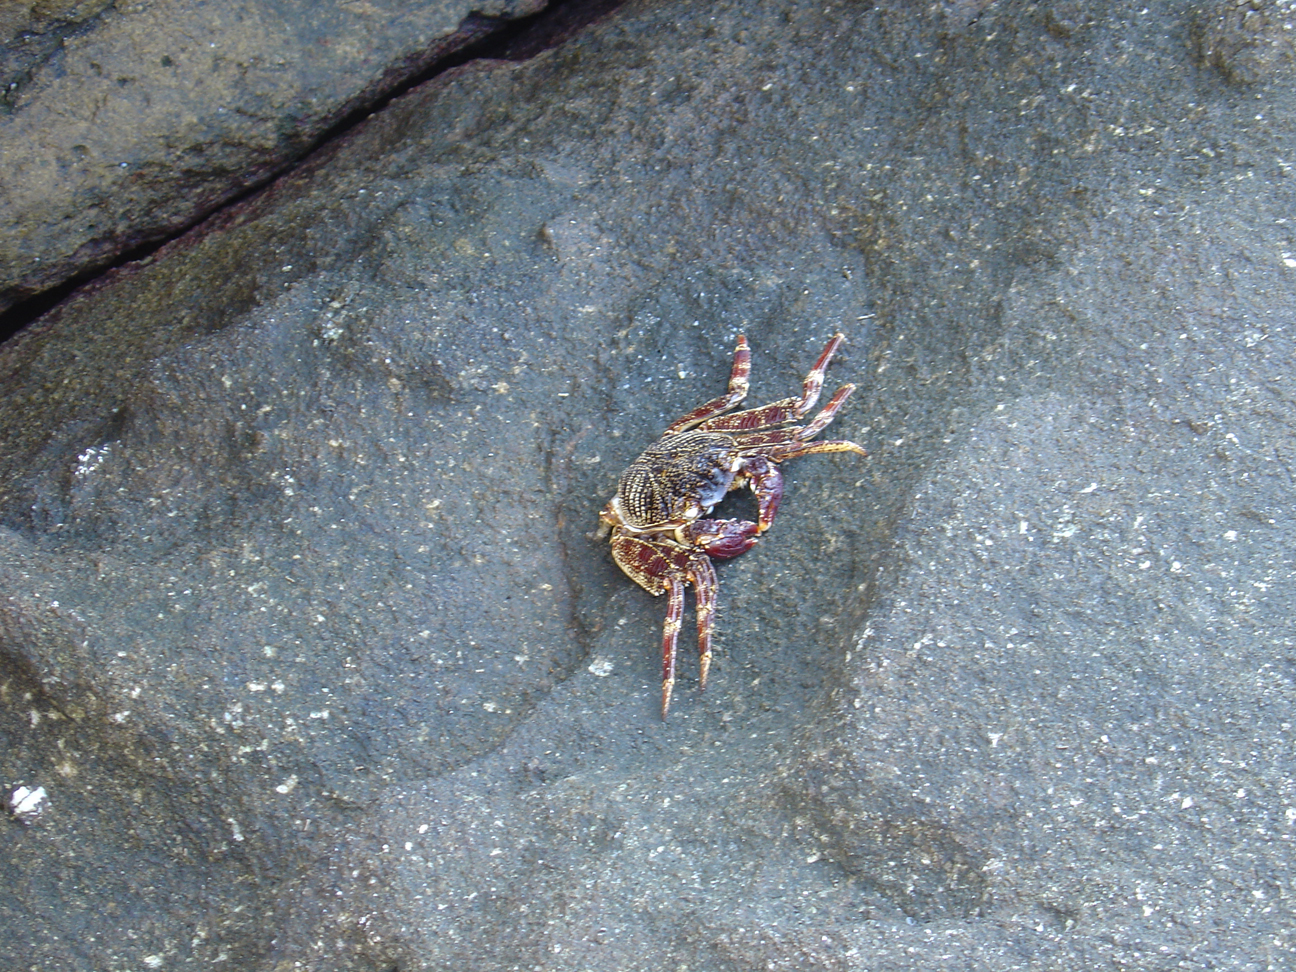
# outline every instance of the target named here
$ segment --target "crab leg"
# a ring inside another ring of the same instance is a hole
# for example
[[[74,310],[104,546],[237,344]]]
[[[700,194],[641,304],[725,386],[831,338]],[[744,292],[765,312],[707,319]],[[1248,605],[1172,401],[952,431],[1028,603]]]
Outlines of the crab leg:
[[[854,384],[849,383],[840,387],[826,406],[818,413],[814,419],[797,434],[797,439],[806,440],[812,438],[825,428],[833,419],[836,413],[849,397],[857,389]]]
[[[672,424],[665,430],[664,436],[684,431],[733,407],[743,400],[748,393],[751,364],[750,347],[744,335],[739,335],[727,392],[720,396],[695,409]]]
[[[700,667],[700,691],[705,689],[712,656],[711,642],[714,623],[716,596],[718,586],[714,569],[706,556],[689,557],[689,570],[684,576],[672,575],[667,579],[668,609],[663,628],[662,653],[663,657],[662,718],[666,720],[676,678],[676,665],[678,634],[681,628],[686,584],[692,583],[696,597],[696,613]]]
[[[864,456],[868,456],[867,451],[855,443],[847,440],[824,440],[807,443],[777,457],[778,461],[815,454],[851,452]]]
[[[839,388],[829,403],[808,425],[748,433],[736,437],[739,448],[746,452],[753,452],[759,457],[763,455],[776,462],[815,452],[836,452],[851,451],[866,455],[865,451],[854,443],[844,440],[833,440],[806,445],[807,441],[830,424],[835,414],[855,389],[852,383]]]
[[[847,440],[825,440],[821,442],[806,443],[803,436],[796,434],[801,430],[797,427],[766,433],[760,433],[753,437],[755,441],[743,436],[741,444],[742,449],[777,462],[807,454],[804,449],[810,446],[816,447],[831,444],[839,447],[813,450],[819,452],[834,452],[851,451],[867,456],[866,450],[856,444]]]
[[[677,577],[670,577],[668,581],[668,609],[663,629],[662,652],[663,656],[662,693],[662,720],[666,719],[669,708],[676,675],[676,652],[678,635],[681,625],[684,600],[684,581]]]
[[[797,419],[807,413],[818,400],[829,361],[844,340],[844,334],[838,333],[828,342],[803,384],[803,394],[799,399],[791,398],[778,401],[762,407],[713,418],[703,423],[702,428],[707,431],[722,432],[742,432],[766,428]]]
[[[694,566],[693,581],[696,598],[696,614],[700,671],[699,691],[705,691],[712,655],[711,644],[718,584],[714,569],[707,558],[696,558]]]

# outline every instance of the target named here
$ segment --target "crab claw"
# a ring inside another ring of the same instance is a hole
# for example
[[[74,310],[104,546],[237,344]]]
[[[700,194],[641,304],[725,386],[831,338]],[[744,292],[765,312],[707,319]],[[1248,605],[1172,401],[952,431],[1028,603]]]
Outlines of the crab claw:
[[[722,559],[733,558],[751,549],[759,539],[760,528],[758,524],[750,521],[729,519],[723,520],[704,519],[687,524],[681,531],[684,539],[691,545],[702,548],[709,556]]]

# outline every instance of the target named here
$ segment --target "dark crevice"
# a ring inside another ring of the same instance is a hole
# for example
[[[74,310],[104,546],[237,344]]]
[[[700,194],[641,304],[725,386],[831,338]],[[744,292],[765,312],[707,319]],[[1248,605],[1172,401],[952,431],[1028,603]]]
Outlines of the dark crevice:
[[[25,299],[0,313],[0,344],[7,341],[90,282],[119,267],[143,260],[218,212],[241,203],[269,183],[293,171],[321,147],[341,137],[399,96],[447,71],[478,59],[524,61],[565,42],[578,32],[620,7],[626,0],[552,0],[545,9],[531,16],[509,20],[473,15],[465,18],[455,36],[443,40],[445,53],[417,72],[405,77],[349,111],[305,146],[302,152],[283,165],[268,171],[265,177],[224,199],[218,206],[199,213],[167,235],[126,250],[106,262],[89,267],[84,272]]]

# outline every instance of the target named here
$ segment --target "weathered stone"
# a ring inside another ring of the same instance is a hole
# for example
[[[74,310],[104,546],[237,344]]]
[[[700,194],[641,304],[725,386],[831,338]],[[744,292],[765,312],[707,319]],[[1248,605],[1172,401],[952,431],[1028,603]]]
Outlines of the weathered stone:
[[[3,832],[0,952],[8,966],[52,970],[213,965],[253,969],[821,969],[1282,968],[1292,964],[1293,629],[1291,533],[1293,188],[1277,146],[1291,142],[1296,96],[1286,86],[1235,85],[1193,56],[1194,18],[1180,6],[798,5],[771,3],[637,4],[535,61],[459,70],[397,101],[273,188],[64,304],[0,352],[0,701],[0,784],[45,788],[49,808]],[[685,664],[669,723],[656,717],[661,604],[627,581],[589,533],[622,468],[674,417],[723,389],[735,332],[753,343],[753,403],[791,394],[827,334],[848,333],[828,380],[861,385],[832,428],[871,447],[873,458],[809,457],[787,466],[788,498],[760,548],[722,565],[717,659],[705,697]]]
[[[488,0],[483,4],[452,0],[280,3],[251,0],[216,4],[155,0],[144,3],[69,2],[8,5],[0,15],[0,294],[0,309],[141,246],[179,231],[294,160],[325,131],[445,55],[489,33],[500,21],[541,10],[545,0]]]
[[[1199,7],[1195,12],[1194,46],[1202,63],[1215,69],[1231,83],[1249,84],[1262,80],[1273,80],[1280,72],[1289,74],[1296,52],[1293,31],[1296,26],[1296,7],[1285,0],[1270,3],[1263,0],[1214,0]]]

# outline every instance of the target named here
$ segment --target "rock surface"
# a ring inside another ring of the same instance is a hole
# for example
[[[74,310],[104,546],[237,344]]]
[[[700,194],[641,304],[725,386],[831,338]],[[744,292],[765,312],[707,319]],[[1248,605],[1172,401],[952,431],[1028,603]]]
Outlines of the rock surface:
[[[1296,818],[1292,524],[1293,186],[1287,154],[1296,126],[1288,59],[1202,41],[1235,5],[874,5],[635,3],[560,48],[524,64],[473,65],[408,94],[257,197],[67,301],[0,352],[0,732],[0,783],[47,791],[41,816],[3,830],[0,954],[8,967],[318,969],[1278,969],[1293,965],[1291,843]],[[736,333],[754,345],[753,402],[791,394],[828,333],[849,337],[828,378],[861,385],[832,430],[874,453],[796,460],[780,520],[757,549],[722,566],[718,659],[705,697],[685,664],[669,723],[656,718],[661,605],[624,579],[589,532],[622,467],[674,417],[722,390]]]
[[[420,0],[331,0],[301,4],[246,0],[211,4],[186,0],[54,0],[40,3],[12,3],[0,12],[0,213],[0,309],[185,227],[295,160],[329,128],[444,56],[490,33],[500,22],[541,10],[545,0]]]

